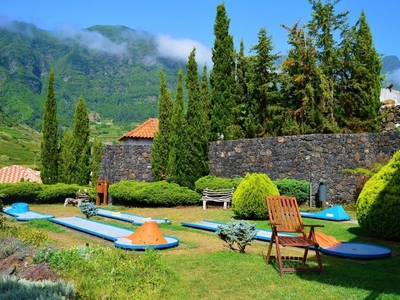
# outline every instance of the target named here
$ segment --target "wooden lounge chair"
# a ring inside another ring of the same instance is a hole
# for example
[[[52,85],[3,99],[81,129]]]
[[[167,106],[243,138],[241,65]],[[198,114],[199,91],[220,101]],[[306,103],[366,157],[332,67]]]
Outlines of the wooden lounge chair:
[[[315,234],[314,227],[323,227],[323,225],[304,225],[301,217],[296,198],[295,197],[281,196],[266,196],[266,204],[268,208],[269,217],[272,233],[266,260],[267,265],[271,259],[277,259],[281,277],[286,272],[318,272],[323,276],[323,269],[319,249],[319,244],[317,243]],[[302,257],[288,256],[283,256],[281,253],[281,246],[300,247],[304,247],[304,253]],[[307,255],[309,250],[315,251],[318,267],[309,267],[305,266]],[[294,260],[301,261],[302,263],[301,267],[284,267],[283,260]],[[275,243],[276,249],[276,256],[271,256],[272,244]],[[293,233],[293,236],[282,236],[278,233]],[[309,234],[306,233],[305,226],[310,227]]]

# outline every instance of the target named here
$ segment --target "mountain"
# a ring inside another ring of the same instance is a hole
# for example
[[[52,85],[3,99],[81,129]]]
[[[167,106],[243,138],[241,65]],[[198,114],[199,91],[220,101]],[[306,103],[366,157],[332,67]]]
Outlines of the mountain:
[[[85,99],[91,120],[105,124],[113,123],[125,127],[133,123],[140,123],[150,117],[157,117],[160,70],[165,73],[168,86],[174,92],[179,68],[185,69],[185,61],[170,58],[158,48],[157,37],[146,32],[139,31],[122,26],[93,26],[84,30],[68,28],[58,32],[42,30],[32,24],[21,22],[13,22],[0,25],[0,114],[8,117],[8,121],[14,124],[26,124],[36,130],[41,130],[43,106],[46,98],[49,69],[54,68],[55,76],[55,89],[59,122],[62,127],[71,127],[76,103],[81,95]],[[394,83],[396,88],[400,88],[400,60],[395,56],[383,57],[383,72],[388,74],[386,80]]]
[[[71,126],[76,103],[81,95],[85,99],[89,113],[102,121],[106,120],[121,124],[128,124],[132,122],[140,122],[148,118],[157,116],[157,103],[161,69],[165,74],[170,88],[175,90],[178,68],[185,68],[185,62],[162,57],[158,51],[155,36],[143,31],[138,31],[122,26],[94,26],[84,30],[65,30],[61,32],[53,32],[40,29],[31,23],[13,22],[0,28],[0,100],[2,111],[19,124],[26,124],[37,130],[41,128],[43,105],[46,98],[49,69],[54,68],[55,76],[54,87],[57,101],[58,117],[61,126]]]

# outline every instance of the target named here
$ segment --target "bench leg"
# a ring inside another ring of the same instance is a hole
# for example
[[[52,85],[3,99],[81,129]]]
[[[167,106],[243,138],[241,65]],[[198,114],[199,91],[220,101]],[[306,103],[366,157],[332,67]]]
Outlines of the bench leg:
[[[203,201],[203,210],[206,210],[206,201]]]
[[[226,210],[227,208],[227,202],[224,201],[223,204],[224,209]]]

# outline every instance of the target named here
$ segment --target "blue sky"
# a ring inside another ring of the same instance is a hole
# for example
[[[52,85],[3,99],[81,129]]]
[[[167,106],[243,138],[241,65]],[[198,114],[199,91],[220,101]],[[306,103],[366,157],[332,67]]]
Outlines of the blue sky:
[[[95,25],[123,25],[134,29],[147,31],[160,36],[160,41],[165,47],[165,52],[176,52],[175,55],[187,58],[191,49],[196,45],[197,51],[197,58],[200,63],[210,61],[211,51],[214,40],[213,27],[215,22],[216,10],[217,5],[223,2],[219,0],[143,0],[139,1],[135,0],[67,0],[0,0],[0,24],[9,21],[23,21],[35,24],[39,28],[55,31],[62,30],[79,30]],[[247,51],[257,43],[257,34],[263,26],[271,37],[275,48],[275,52],[285,54],[288,49],[286,30],[279,25],[283,24],[291,26],[300,19],[302,24],[306,23],[311,17],[311,7],[308,0],[225,0],[225,5],[230,22],[230,34],[234,36],[235,48],[239,49],[240,40],[243,39]],[[395,55],[400,58],[400,44],[397,33],[400,29],[400,0],[341,0],[336,7],[336,12],[350,11],[349,24],[354,26],[363,8],[373,35],[375,46],[378,52],[387,55]]]

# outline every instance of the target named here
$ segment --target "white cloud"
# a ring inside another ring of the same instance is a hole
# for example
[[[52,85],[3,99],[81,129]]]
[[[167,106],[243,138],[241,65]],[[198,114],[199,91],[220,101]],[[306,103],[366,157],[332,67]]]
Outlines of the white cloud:
[[[211,53],[211,49],[206,48],[205,46],[198,42],[193,40],[187,39],[174,39],[169,36],[160,34],[156,36],[157,49],[160,57],[176,59],[180,60],[187,61],[188,57],[193,49],[196,48],[196,61],[201,69],[204,64],[207,64],[207,69],[210,70],[212,66]]]
[[[396,69],[395,71],[389,73],[386,79],[386,82],[394,84],[395,88],[400,88],[400,69]]]
[[[127,51],[127,46],[125,42],[120,44],[113,42],[109,39],[101,34],[97,32],[85,30],[77,29],[68,26],[64,26],[61,30],[56,32],[55,36],[60,39],[71,39],[77,42],[82,46],[88,47],[88,49],[100,51],[112,54],[125,54]]]

